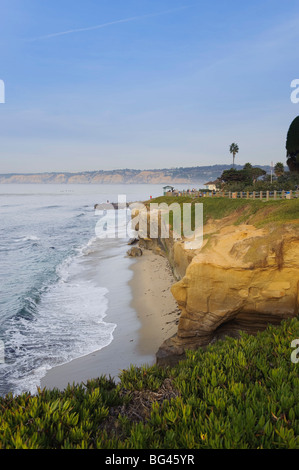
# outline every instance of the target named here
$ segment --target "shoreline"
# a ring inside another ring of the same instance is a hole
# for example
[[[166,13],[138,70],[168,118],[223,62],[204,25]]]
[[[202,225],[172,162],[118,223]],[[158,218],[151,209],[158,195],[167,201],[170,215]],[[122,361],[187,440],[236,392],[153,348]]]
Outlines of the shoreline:
[[[105,321],[117,324],[111,343],[102,349],[53,368],[48,371],[41,381],[41,388],[51,389],[56,388],[63,390],[70,384],[76,384],[105,375],[117,381],[122,369],[127,369],[132,365],[139,367],[155,364],[157,352],[163,341],[176,333],[178,320],[180,313],[177,304],[170,291],[172,284],[176,282],[167,259],[148,250],[143,249],[143,256],[132,259],[129,267],[130,275],[126,283],[131,295],[127,298],[118,291],[117,286],[112,285],[109,294],[109,307]]]

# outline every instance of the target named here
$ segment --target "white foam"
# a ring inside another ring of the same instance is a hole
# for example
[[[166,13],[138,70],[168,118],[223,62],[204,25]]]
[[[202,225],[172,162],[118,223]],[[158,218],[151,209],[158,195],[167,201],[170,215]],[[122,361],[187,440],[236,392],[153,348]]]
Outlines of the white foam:
[[[18,366],[10,373],[10,380],[14,385],[14,393],[25,391],[36,392],[42,378],[50,368],[70,361],[101,349],[109,345],[113,339],[113,333],[117,325],[105,322],[108,306],[107,289],[99,285],[95,275],[93,279],[90,275],[90,267],[86,270],[83,261],[82,254],[67,259],[56,269],[60,279],[44,292],[35,308],[34,321],[21,318],[18,325],[13,325],[8,346],[14,350],[17,355]]]
[[[27,235],[29,236],[25,236],[20,238],[14,239],[17,241],[36,241],[40,240],[40,238],[34,235]]]

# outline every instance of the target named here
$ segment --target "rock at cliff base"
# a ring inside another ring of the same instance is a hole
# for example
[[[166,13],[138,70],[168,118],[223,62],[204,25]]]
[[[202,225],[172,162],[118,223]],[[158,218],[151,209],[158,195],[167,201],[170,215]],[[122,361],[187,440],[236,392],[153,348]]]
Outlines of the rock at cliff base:
[[[139,240],[138,238],[130,238],[128,242],[128,245],[132,245],[136,244]]]
[[[127,255],[133,257],[139,257],[143,255],[143,250],[142,252],[141,248],[137,247],[132,247],[131,249],[127,251]]]

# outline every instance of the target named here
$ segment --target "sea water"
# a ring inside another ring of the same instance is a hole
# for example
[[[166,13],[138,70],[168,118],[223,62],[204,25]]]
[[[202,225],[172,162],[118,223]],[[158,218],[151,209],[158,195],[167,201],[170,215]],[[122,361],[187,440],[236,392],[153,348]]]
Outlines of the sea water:
[[[49,369],[105,347],[112,341],[117,323],[109,322],[108,289],[105,280],[105,275],[99,268],[103,261],[109,259],[109,264],[114,274],[114,282],[121,284],[128,266],[126,255],[128,240],[116,238],[98,239],[95,229],[98,219],[94,210],[94,203],[117,202],[119,195],[126,195],[127,202],[147,200],[151,197],[159,196],[163,193],[162,185],[37,185],[0,185],[0,339],[4,347],[4,363],[0,363],[0,395],[21,393],[27,391],[35,393],[43,377]],[[130,289],[127,285],[121,289]]]

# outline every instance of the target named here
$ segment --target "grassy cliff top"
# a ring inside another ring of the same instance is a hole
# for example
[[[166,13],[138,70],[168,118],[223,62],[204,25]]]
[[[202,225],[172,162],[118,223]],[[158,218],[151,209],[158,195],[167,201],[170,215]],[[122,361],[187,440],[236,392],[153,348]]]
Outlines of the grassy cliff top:
[[[247,223],[260,227],[272,223],[279,224],[290,223],[297,224],[299,219],[299,199],[285,200],[271,200],[233,199],[218,197],[201,198],[181,197],[173,197],[163,196],[144,202],[148,206],[152,203],[160,204],[165,203],[169,205],[176,203],[183,207],[183,204],[192,204],[193,208],[192,214],[194,215],[194,205],[201,202],[203,205],[204,225],[210,219],[218,220],[227,217],[231,218],[231,224],[238,224]]]

